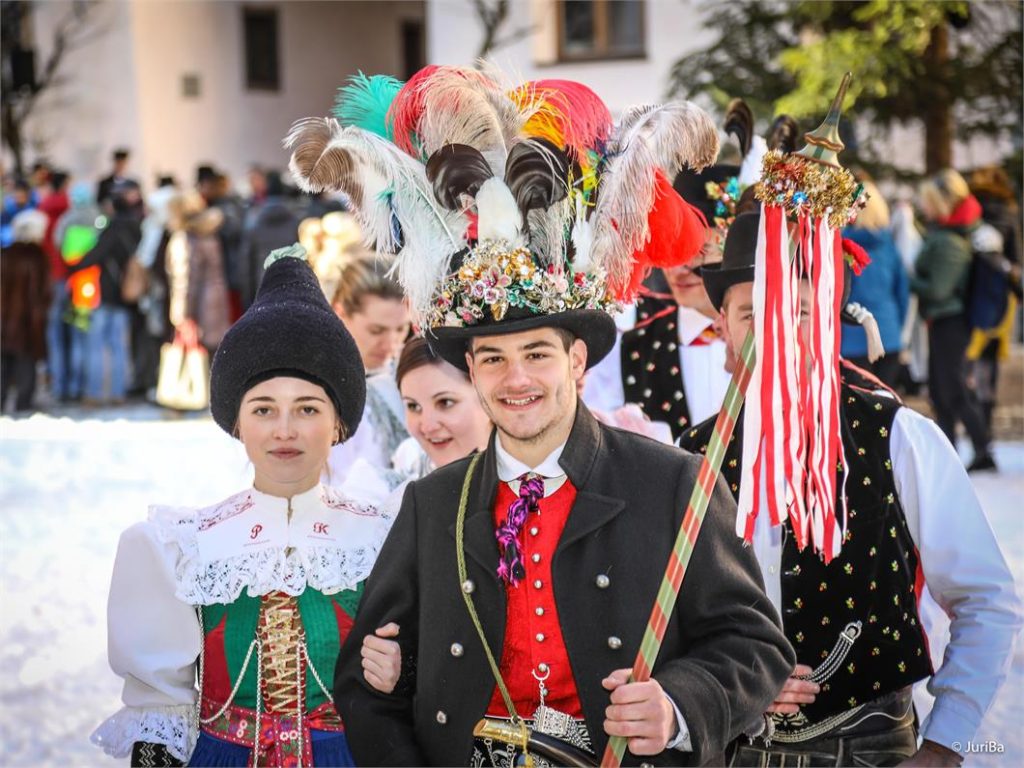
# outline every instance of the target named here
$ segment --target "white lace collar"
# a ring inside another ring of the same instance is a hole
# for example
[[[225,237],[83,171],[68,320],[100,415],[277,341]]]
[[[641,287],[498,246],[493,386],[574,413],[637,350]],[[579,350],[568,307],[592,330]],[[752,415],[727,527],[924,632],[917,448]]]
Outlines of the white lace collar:
[[[191,604],[232,603],[245,587],[251,597],[277,590],[293,595],[301,594],[307,585],[329,594],[354,587],[368,576],[393,520],[387,513],[351,501],[333,489],[320,485],[289,500],[248,489],[214,506],[196,510],[153,507],[149,517],[161,539],[176,544],[179,550],[175,565],[178,598]]]

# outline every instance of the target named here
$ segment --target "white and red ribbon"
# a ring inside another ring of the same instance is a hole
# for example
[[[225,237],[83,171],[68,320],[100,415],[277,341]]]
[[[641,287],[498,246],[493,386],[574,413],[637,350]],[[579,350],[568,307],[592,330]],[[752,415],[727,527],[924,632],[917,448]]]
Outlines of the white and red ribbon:
[[[789,520],[799,548],[811,543],[827,562],[839,553],[846,524],[845,494],[840,494],[843,509],[841,525],[837,520],[836,469],[846,470],[840,431],[839,351],[842,256],[839,234],[824,221],[800,215],[791,234],[785,212],[777,206],[763,207],[754,270],[753,318],[756,355],[744,413],[743,466],[751,469],[746,482],[741,484],[736,532],[750,542],[762,502],[773,526]],[[812,293],[807,340],[800,333],[801,307],[799,286],[802,275],[811,280]]]

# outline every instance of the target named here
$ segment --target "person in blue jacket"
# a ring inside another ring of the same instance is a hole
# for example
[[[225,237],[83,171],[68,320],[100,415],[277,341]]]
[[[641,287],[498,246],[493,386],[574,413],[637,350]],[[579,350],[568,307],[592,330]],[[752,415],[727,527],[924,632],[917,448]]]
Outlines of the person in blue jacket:
[[[842,330],[841,355],[854,364],[872,372],[889,387],[894,387],[899,377],[902,343],[901,334],[908,307],[909,295],[909,281],[890,229],[889,207],[874,184],[867,180],[864,184],[870,196],[867,205],[858,217],[855,226],[844,230],[844,236],[862,247],[871,258],[871,264],[859,275],[854,275],[849,300],[860,304],[870,311],[877,322],[885,353],[873,363],[868,362],[868,347],[865,332],[861,326],[843,324]]]

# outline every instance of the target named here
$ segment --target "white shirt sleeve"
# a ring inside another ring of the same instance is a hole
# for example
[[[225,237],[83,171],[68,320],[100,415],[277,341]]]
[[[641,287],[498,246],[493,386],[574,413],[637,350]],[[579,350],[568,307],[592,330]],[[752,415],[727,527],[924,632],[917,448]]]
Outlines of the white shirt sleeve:
[[[674,710],[678,730],[676,736],[668,742],[665,749],[674,749],[683,752],[693,752],[692,743],[688,727],[680,710],[672,698],[666,693],[665,695],[668,699]]]
[[[942,663],[927,685],[937,700],[921,731],[924,738],[948,747],[954,742],[968,743],[976,732],[1008,672],[1015,641],[1022,624],[1022,607],[1011,573],[959,457],[935,423],[908,408],[899,409],[893,425],[891,447],[895,483],[929,591],[951,620],[950,640]]]
[[[108,604],[108,653],[111,669],[125,681],[122,697],[125,707],[105,721],[92,735],[93,742],[115,757],[126,757],[135,741],[163,743],[176,758],[187,762],[195,743],[194,715],[196,667],[203,635],[195,609],[175,597],[175,565],[177,548],[173,544],[158,542],[154,526],[148,523],[140,523],[127,530],[119,541]]]

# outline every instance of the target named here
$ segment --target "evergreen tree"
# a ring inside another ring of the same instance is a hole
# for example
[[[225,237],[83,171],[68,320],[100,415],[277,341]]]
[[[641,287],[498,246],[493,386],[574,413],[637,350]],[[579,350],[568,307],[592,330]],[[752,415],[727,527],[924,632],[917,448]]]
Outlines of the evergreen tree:
[[[705,92],[721,105],[734,96],[743,96],[758,116],[789,113],[811,127],[822,115],[846,70],[855,75],[844,106],[858,117],[858,125],[870,129],[856,141],[848,141],[847,163],[858,162],[877,172],[892,173],[915,158],[883,158],[872,148],[878,132],[898,124],[922,124],[925,133],[924,166],[929,173],[951,165],[953,136],[964,138],[977,134],[1013,137],[1019,154],[1022,131],[1022,4],[1017,0],[962,2],[926,0],[861,0],[856,2],[789,0],[738,0],[728,4],[708,3],[704,25],[718,33],[712,44],[677,61],[670,75],[671,94],[688,97]]]

